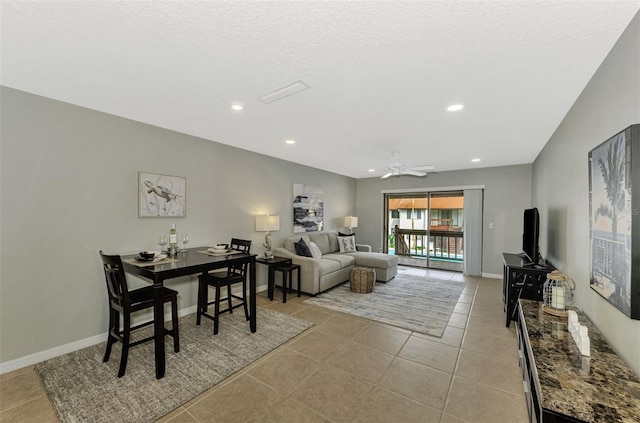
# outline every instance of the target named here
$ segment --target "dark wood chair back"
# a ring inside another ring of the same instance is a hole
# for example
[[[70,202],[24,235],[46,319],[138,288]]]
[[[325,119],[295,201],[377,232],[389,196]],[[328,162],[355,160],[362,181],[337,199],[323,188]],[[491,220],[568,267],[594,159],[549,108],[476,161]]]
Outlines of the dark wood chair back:
[[[241,240],[243,239],[232,238],[231,241],[230,245],[230,249],[244,252],[248,253],[250,250],[251,245],[252,241],[250,240]]]
[[[242,263],[232,263],[224,270],[203,274],[199,276],[198,300],[196,324],[200,325],[202,316],[206,317],[214,321],[214,336],[218,333],[220,315],[224,313],[233,313],[234,308],[243,307],[246,320],[249,320],[249,316],[246,297],[246,282],[247,276],[248,264],[246,261]],[[231,238],[230,250],[240,251],[244,253],[250,253],[251,240],[246,240]],[[240,295],[233,294],[231,290],[231,285],[242,283],[242,290]],[[215,299],[209,302],[208,295],[208,286],[215,288]],[[227,287],[227,297],[221,297],[221,287]],[[208,313],[208,305],[214,305],[214,315]],[[226,302],[226,308],[221,310],[220,305],[221,302]],[[231,304],[233,299],[240,300],[236,305]]]
[[[106,255],[100,250],[100,255],[102,259],[103,266],[110,304],[122,312],[124,308],[130,304],[129,293],[128,287],[122,263],[121,257],[118,255]]]
[[[252,241],[250,240],[245,240],[234,238],[232,238],[230,244],[230,250],[240,251],[244,253],[249,253]],[[248,265],[246,262],[242,264],[232,264],[228,270],[228,275],[239,275],[246,276]]]
[[[154,287],[147,286],[130,291],[128,287],[121,256],[117,255],[107,255],[99,251],[102,260],[109,300],[109,326],[107,344],[103,362],[108,362],[113,344],[119,340],[122,344],[122,350],[118,376],[121,377],[125,374],[129,348],[153,340],[155,336],[150,336],[131,342],[131,333],[146,326],[153,324],[154,320],[149,321],[133,326],[131,324],[131,314],[137,311],[154,307]],[[171,302],[172,322],[172,330],[164,329],[164,335],[171,335],[174,340],[174,351],[179,353],[179,336],[177,302],[178,292],[162,286],[162,297],[163,303]],[[120,329],[120,318],[122,314],[123,320],[123,330]],[[161,315],[160,320],[165,316]]]

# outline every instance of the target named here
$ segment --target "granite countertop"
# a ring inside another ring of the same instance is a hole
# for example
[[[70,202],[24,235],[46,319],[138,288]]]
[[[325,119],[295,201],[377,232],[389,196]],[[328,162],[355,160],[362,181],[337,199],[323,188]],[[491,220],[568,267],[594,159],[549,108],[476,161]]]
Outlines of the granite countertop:
[[[576,418],[588,422],[640,422],[640,379],[626,363],[619,357],[584,314],[577,310],[580,324],[588,327],[591,349],[591,356],[582,356],[568,330],[567,318],[557,317],[544,312],[540,302],[520,299],[520,302],[539,379],[542,406],[551,411]]]

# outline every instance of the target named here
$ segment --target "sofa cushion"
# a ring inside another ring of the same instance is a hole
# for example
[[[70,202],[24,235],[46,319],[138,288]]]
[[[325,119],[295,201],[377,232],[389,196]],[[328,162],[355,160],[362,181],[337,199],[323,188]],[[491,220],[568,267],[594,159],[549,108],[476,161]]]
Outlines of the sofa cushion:
[[[321,259],[322,257],[322,253],[321,251],[315,242],[311,241],[308,246],[312,256],[315,259]]]
[[[324,275],[334,272],[335,272],[341,269],[340,263],[338,261],[323,258],[319,260],[319,272],[321,276]]]
[[[337,235],[335,232],[329,232],[327,234],[329,241],[330,251],[333,252],[337,252],[339,251],[339,247]]]
[[[352,255],[356,258],[356,265],[361,266],[375,268],[388,268],[393,266],[397,266],[399,260],[398,256],[381,253],[358,252]]]
[[[331,251],[328,236],[326,233],[313,233],[315,234],[310,234],[310,240],[316,243],[318,246],[323,255],[326,254],[333,252]]]
[[[355,240],[355,236],[338,236],[339,245],[339,249],[340,253],[349,253],[357,251]]]
[[[302,235],[300,236],[295,236],[286,238],[283,243],[283,246],[285,249],[293,254],[297,254],[294,244],[300,240],[300,239],[304,239],[307,244],[307,246],[310,241],[309,237],[306,235]]]
[[[312,255],[308,246],[304,239],[301,238],[298,242],[294,243],[295,246],[296,254],[301,256],[308,257],[312,257]]]
[[[340,264],[340,268],[344,268],[355,265],[356,260],[355,255],[334,253],[323,255],[323,259],[327,259],[336,261]]]

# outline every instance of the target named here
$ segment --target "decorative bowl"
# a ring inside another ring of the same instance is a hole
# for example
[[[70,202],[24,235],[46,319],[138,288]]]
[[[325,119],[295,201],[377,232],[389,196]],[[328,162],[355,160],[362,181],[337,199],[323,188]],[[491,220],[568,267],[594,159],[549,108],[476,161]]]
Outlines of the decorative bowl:
[[[226,250],[228,248],[228,244],[216,244],[212,246],[212,248],[213,250],[222,251]]]
[[[139,253],[140,257],[147,259],[152,259],[156,257],[156,255],[159,255],[159,252],[153,251],[143,251]]]

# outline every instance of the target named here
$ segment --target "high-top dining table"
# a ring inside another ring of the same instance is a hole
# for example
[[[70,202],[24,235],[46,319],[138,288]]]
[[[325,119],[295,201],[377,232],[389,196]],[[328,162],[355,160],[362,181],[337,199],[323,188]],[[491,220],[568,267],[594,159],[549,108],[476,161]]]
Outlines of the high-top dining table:
[[[212,270],[226,267],[232,264],[249,263],[249,304],[250,326],[251,332],[256,332],[257,327],[256,320],[256,297],[255,254],[245,253],[215,254],[207,254],[208,247],[197,247],[180,251],[169,260],[165,260],[157,264],[143,263],[137,263],[134,259],[135,255],[123,256],[122,259],[125,272],[143,277],[152,281],[154,289],[154,342],[156,379],[164,378],[166,365],[165,358],[164,327],[164,305],[162,297],[162,288],[166,280],[179,277],[208,272]]]

